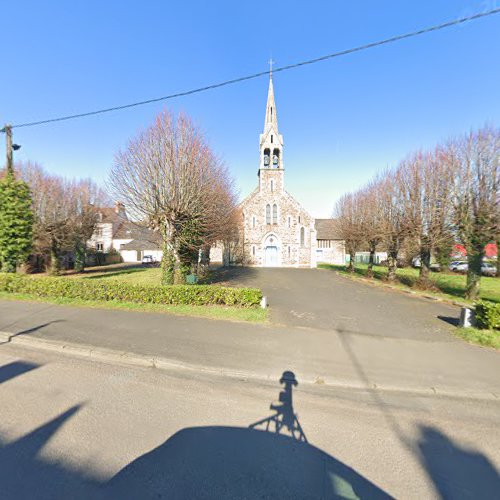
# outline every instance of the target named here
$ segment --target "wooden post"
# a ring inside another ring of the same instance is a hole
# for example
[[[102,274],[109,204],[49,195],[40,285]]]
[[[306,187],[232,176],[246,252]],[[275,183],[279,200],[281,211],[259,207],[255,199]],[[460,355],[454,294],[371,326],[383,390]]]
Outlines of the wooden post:
[[[6,159],[7,163],[6,164],[8,174],[13,172],[13,159],[12,136],[12,129],[11,125],[5,125],[4,130],[4,131],[6,135]]]

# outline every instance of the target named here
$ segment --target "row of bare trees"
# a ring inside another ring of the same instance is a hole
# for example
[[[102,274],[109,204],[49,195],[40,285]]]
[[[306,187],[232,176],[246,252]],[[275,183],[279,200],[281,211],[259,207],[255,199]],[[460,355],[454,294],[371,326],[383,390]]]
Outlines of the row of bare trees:
[[[429,275],[432,257],[445,260],[456,243],[463,245],[467,251],[468,267],[466,297],[472,299],[478,298],[482,264],[487,244],[499,240],[500,190],[499,162],[500,156],[500,128],[486,126],[481,129],[451,140],[431,151],[420,151],[407,157],[395,168],[384,172],[358,191],[344,195],[337,203],[334,212],[339,233],[345,241],[346,250],[350,255],[349,269],[354,271],[355,255],[357,251],[368,249],[370,253],[368,272],[371,276],[376,250],[386,251],[388,256],[388,280],[395,281],[398,258],[403,254],[407,259],[416,256],[420,257],[420,281],[423,286],[429,286]]]
[[[163,255],[162,262],[162,284],[184,283],[185,275],[201,262],[208,262],[210,246],[216,241],[224,239],[237,230],[239,217],[233,182],[221,161],[215,156],[200,130],[184,115],[174,116],[166,111],[157,116],[153,124],[129,142],[128,147],[117,155],[109,179],[112,195],[123,202],[132,218],[143,223],[161,235]]]
[[[61,260],[66,255],[75,259],[75,269],[79,271],[83,270],[85,263],[85,254],[87,241],[91,238],[98,221],[99,208],[106,204],[106,195],[91,179],[75,180],[69,180],[60,176],[49,174],[39,165],[35,163],[24,163],[16,166],[16,172],[30,187],[32,198],[32,206],[34,218],[32,259],[37,260],[37,265],[46,266],[51,274],[59,274],[61,267]]]

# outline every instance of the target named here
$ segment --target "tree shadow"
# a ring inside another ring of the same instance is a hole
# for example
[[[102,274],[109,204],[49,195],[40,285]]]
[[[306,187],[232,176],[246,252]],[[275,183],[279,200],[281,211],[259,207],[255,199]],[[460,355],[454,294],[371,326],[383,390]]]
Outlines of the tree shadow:
[[[243,286],[248,285],[251,281],[257,277],[257,272],[255,268],[249,267],[229,266],[231,267],[223,267],[211,268],[209,274],[206,280],[207,284],[224,284],[228,286]]]
[[[434,484],[441,498],[446,499],[488,499],[499,498],[500,492],[500,476],[492,462],[483,454],[476,450],[466,448],[459,445],[443,433],[431,426],[420,426],[421,436],[418,443],[421,455],[421,460]]]
[[[39,365],[33,363],[22,361],[16,361],[0,366],[0,384],[35,369],[39,367]]]
[[[93,279],[105,279],[120,276],[138,273],[144,272],[149,268],[143,267],[132,267],[130,268],[122,269],[118,270],[114,269],[115,270],[109,270],[102,272],[98,274],[98,271],[95,271],[96,275],[82,276],[86,279],[92,280]]]
[[[94,275],[102,275],[104,276],[120,274],[129,274],[135,272],[144,271],[146,268],[140,263],[133,263],[129,264],[124,264],[104,266],[99,266],[90,268],[86,268],[85,270],[78,274],[83,277],[93,278],[98,276],[91,276]]]
[[[77,413],[81,406],[77,405],[18,439],[8,443],[0,438],[0,495],[1,499],[56,498],[88,498],[98,492],[98,482],[88,477],[80,471],[74,471],[59,462],[50,460],[41,456],[41,451],[50,440],[71,417]]]

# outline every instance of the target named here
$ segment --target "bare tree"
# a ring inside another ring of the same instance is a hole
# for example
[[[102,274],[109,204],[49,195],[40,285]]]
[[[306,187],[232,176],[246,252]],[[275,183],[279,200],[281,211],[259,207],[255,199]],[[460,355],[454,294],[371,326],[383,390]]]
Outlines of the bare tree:
[[[388,272],[387,277],[388,281],[395,281],[398,262],[398,256],[401,248],[408,234],[408,224],[403,202],[401,173],[398,168],[396,171],[387,171],[384,176],[379,188],[381,193],[380,204],[380,213],[382,228],[382,239],[384,247],[387,249],[388,259]]]
[[[159,232],[163,241],[162,283],[183,282],[188,265],[198,258],[200,249],[224,235],[227,227],[231,222],[236,203],[233,185],[226,169],[213,153],[201,133],[185,115],[174,118],[168,111],[157,115],[154,123],[130,142],[126,150],[118,153],[110,175],[110,184],[115,197],[123,201],[135,219],[145,221],[149,228]]]
[[[27,163],[18,167],[24,180],[28,183],[33,193],[33,206],[35,221],[34,227],[35,239],[35,250],[38,254],[47,256],[50,263],[50,274],[59,274],[61,266],[61,258],[64,253],[70,253],[75,256],[75,268],[79,271],[84,269],[86,244],[94,231],[98,216],[98,209],[106,200],[104,192],[90,179],[78,180],[68,180],[58,176],[48,174],[41,166],[35,163]]]
[[[363,229],[364,225],[362,221],[363,212],[362,211],[359,196],[355,193],[350,193],[342,196],[337,202],[334,211],[335,222],[339,236],[344,240],[345,247],[350,257],[347,270],[354,273],[355,267],[355,257],[356,253],[360,248],[364,240]]]
[[[450,236],[451,220],[451,184],[453,180],[452,171],[448,163],[444,161],[444,151],[437,147],[435,151],[425,153],[419,152],[409,157],[400,164],[399,168],[402,190],[402,200],[407,223],[408,238],[414,239],[418,243],[420,259],[420,281],[425,285],[429,286],[429,274],[431,267],[431,258]]]
[[[466,249],[468,258],[468,267],[466,291],[466,298],[473,300],[479,297],[481,273],[481,268],[487,244],[496,240],[499,230],[500,191],[499,187],[500,129],[492,127],[485,127],[449,143],[447,150],[447,161],[455,173],[456,179],[454,186],[454,221],[459,239],[462,244]]]
[[[369,259],[367,273],[368,278],[373,276],[373,267],[375,260],[375,255],[378,247],[383,239],[383,221],[381,220],[382,184],[380,179],[376,179],[371,182],[363,189],[356,194],[359,199],[360,215],[359,225],[360,223],[360,229],[369,252]]]

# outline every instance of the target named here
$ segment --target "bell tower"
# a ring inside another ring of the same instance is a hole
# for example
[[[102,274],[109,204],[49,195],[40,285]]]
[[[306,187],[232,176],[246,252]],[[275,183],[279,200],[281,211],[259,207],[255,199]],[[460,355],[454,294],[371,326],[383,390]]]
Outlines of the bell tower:
[[[272,186],[282,191],[283,187],[284,170],[283,163],[283,137],[279,133],[276,106],[275,102],[272,72],[272,66],[273,62],[271,59],[270,64],[270,76],[264,128],[263,132],[260,136],[260,161],[259,174],[261,191],[265,183],[267,183],[273,178]]]

